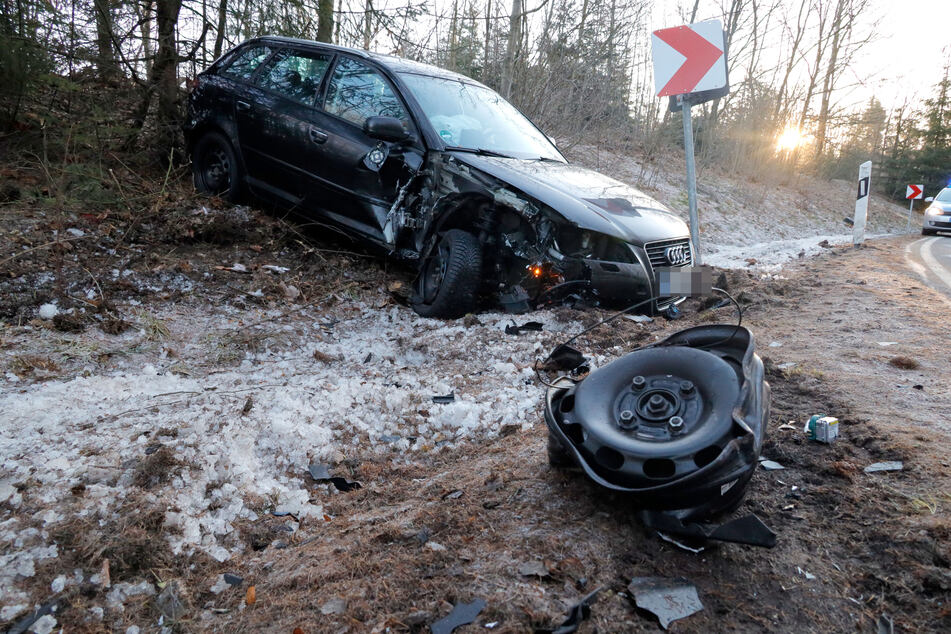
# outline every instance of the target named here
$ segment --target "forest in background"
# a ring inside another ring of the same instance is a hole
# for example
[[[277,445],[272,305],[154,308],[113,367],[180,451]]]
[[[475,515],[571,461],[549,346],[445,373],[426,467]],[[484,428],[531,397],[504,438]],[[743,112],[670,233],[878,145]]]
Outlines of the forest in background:
[[[230,47],[255,35],[272,34],[312,39],[402,56],[461,72],[499,91],[567,148],[602,145],[652,158],[683,145],[680,117],[667,112],[667,101],[654,98],[650,43],[652,25],[650,0],[295,0],[275,3],[249,0],[0,0],[0,160],[16,169],[28,166],[44,175],[43,196],[106,202],[123,194],[110,168],[177,170],[183,163],[180,129],[188,81]],[[951,81],[946,67],[926,99],[887,109],[874,98],[858,109],[842,97],[853,87],[858,55],[875,42],[876,22],[870,18],[880,0],[719,0],[717,11],[689,0],[681,8],[681,22],[718,17],[723,21],[729,50],[731,94],[694,108],[699,163],[764,182],[783,181],[791,174],[810,173],[829,178],[853,178],[859,162],[875,161],[879,191],[900,198],[907,182],[924,182],[931,193],[951,178]],[[20,196],[5,186],[0,201]]]

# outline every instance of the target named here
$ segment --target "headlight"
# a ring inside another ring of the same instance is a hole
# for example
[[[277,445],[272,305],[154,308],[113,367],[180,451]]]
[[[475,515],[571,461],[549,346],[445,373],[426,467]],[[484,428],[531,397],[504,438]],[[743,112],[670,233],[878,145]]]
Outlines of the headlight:
[[[933,205],[926,209],[926,215],[940,215],[944,212],[941,208],[935,205]]]

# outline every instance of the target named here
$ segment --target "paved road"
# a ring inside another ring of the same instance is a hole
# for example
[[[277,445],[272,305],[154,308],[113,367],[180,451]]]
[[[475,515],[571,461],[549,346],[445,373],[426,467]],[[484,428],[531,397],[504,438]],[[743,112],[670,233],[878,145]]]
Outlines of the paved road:
[[[951,297],[951,236],[940,235],[935,237],[925,237],[909,244],[905,250],[905,258],[909,265],[927,284]]]

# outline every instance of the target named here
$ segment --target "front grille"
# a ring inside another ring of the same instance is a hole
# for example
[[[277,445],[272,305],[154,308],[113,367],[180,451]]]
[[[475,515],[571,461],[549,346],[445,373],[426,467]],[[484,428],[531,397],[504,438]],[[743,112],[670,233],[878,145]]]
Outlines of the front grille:
[[[678,238],[647,243],[646,242],[645,249],[653,269],[672,266],[665,255],[665,251],[672,246],[686,246],[689,254],[688,261],[678,266],[688,266],[692,264],[692,253],[690,250],[690,242],[689,238]]]
[[[951,222],[935,221],[932,225],[942,228],[951,228]]]

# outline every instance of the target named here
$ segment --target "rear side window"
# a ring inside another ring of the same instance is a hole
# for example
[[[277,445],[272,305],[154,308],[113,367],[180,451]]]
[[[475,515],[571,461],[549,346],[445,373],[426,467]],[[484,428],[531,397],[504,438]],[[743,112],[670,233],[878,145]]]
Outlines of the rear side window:
[[[387,80],[376,70],[369,66],[351,58],[341,57],[334,70],[327,92],[324,108],[327,112],[341,117],[361,127],[367,118],[373,116],[389,116],[402,120],[406,126],[410,124],[406,111]]]
[[[253,46],[242,51],[220,74],[236,79],[249,82],[255,70],[271,55],[271,49],[264,46]]]
[[[261,87],[278,93],[293,100],[310,105],[314,102],[318,88],[331,60],[331,56],[327,54],[290,51],[284,51],[277,54],[260,75],[257,82]]]

